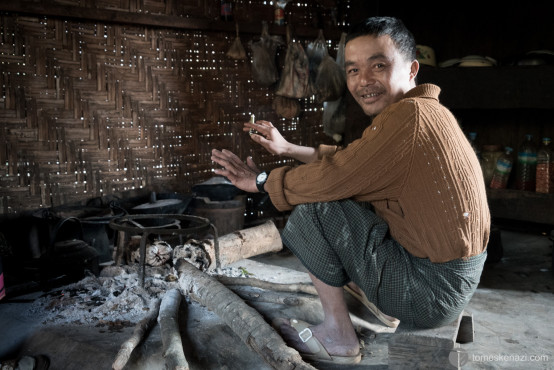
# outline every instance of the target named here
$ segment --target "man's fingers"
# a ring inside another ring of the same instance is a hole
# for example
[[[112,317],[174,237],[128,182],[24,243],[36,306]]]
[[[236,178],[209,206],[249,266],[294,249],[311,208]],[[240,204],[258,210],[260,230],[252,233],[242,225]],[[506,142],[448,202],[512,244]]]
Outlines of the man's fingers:
[[[220,151],[214,149],[212,152],[211,160],[215,162],[225,168],[226,171],[230,173],[236,174],[237,172],[233,162],[229,160],[228,156],[224,153]]]
[[[274,126],[273,125],[270,121],[261,120],[259,121],[257,121],[257,123],[260,122],[261,125],[264,125],[270,127],[270,128]]]
[[[246,164],[240,160],[240,158],[230,151],[226,150],[219,151],[214,149],[212,153],[211,159],[215,162],[222,166],[224,169],[220,169],[216,170],[216,174],[223,174],[231,180],[231,177],[235,178],[240,177],[248,176],[250,174],[260,172],[253,168],[248,164]]]
[[[218,163],[227,167],[227,165],[241,165],[242,161],[233,153],[225,149],[221,151],[215,149],[213,150],[212,151],[212,160],[213,160]]]
[[[220,158],[216,158],[212,157],[212,160],[217,163],[224,168],[222,169],[217,169],[216,172],[217,174],[217,171],[224,171],[226,174],[224,176],[228,177],[228,175],[233,175],[233,176],[238,174],[238,172],[236,168],[226,160]]]
[[[252,157],[249,156],[247,159],[247,163],[248,167],[257,173],[260,173],[261,171],[257,166],[253,160]]]
[[[263,139],[267,141],[267,139],[266,139],[262,136],[257,134],[253,134],[249,136],[251,137],[251,139],[257,143],[261,143]]]
[[[237,156],[235,154],[228,150],[224,149],[222,152],[227,158],[228,162],[232,164],[238,169],[245,168],[246,166],[242,160]]]
[[[255,123],[248,122],[244,124],[243,131],[248,132],[250,132],[251,135],[256,134],[260,134],[267,137],[271,132],[271,128],[272,130],[273,126],[270,122],[266,121],[259,121]]]

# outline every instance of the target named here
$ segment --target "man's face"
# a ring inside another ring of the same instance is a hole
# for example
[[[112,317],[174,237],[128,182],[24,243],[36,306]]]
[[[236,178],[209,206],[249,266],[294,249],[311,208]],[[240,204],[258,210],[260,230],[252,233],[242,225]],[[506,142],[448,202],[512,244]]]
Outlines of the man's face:
[[[415,86],[415,79],[419,66],[418,61],[406,61],[397,49],[390,37],[386,35],[377,37],[368,35],[358,37],[349,41],[345,47],[345,68],[348,89],[354,98],[362,108],[366,115],[375,116],[388,106],[400,100],[405,93]]]

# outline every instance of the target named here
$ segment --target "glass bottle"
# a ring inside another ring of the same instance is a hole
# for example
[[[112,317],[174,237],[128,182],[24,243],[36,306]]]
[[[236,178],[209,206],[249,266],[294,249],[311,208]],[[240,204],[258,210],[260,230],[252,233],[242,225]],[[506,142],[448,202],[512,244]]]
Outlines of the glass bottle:
[[[537,153],[536,178],[536,192],[541,193],[554,193],[554,164],[552,156],[552,151],[550,146],[551,140],[550,138],[546,137],[542,139],[542,143]]]
[[[513,164],[512,154],[513,148],[509,147],[505,147],[505,152],[498,158],[494,172],[492,178],[490,185],[490,188],[495,189],[506,189],[508,181],[512,168]]]
[[[221,21],[233,21],[232,3],[230,0],[221,0],[220,17]]]
[[[285,24],[285,12],[284,10],[289,0],[277,0],[276,2],[275,0],[274,21],[275,24],[281,26]]]
[[[532,135],[527,134],[518,151],[516,170],[516,181],[515,188],[519,190],[535,191],[535,181],[537,157],[537,152],[532,140]]]
[[[500,145],[489,144],[487,145],[483,145],[481,155],[481,159],[480,161],[483,173],[485,184],[490,185],[492,178],[496,165],[498,159],[503,153]]]

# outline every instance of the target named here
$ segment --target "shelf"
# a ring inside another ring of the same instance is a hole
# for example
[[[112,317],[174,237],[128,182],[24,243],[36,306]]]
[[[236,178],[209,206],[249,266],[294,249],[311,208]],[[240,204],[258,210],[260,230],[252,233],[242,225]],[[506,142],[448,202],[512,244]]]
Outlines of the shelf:
[[[554,225],[554,198],[553,194],[544,194],[527,191],[514,190],[510,189],[487,189],[490,210],[493,217],[533,222],[537,223]]]
[[[440,101],[451,109],[554,109],[554,66],[548,65],[542,66],[515,66],[493,67],[464,67],[436,68],[425,66],[421,66],[418,76],[418,83],[434,83],[441,88]]]

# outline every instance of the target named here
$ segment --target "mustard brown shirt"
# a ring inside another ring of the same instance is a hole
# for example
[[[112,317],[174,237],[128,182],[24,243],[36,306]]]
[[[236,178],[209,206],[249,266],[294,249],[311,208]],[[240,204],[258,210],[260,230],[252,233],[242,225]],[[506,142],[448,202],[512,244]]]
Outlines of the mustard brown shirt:
[[[443,262],[480,254],[486,249],[490,228],[490,217],[484,182],[479,162],[472,148],[451,112],[439,103],[440,88],[431,84],[422,84],[407,92],[399,102],[392,104],[375,117],[372,124],[363,132],[362,137],[341,150],[324,146],[319,147],[320,160],[295,167],[286,166],[272,170],[265,187],[277,209],[284,211],[302,203],[325,202],[350,198],[359,201],[368,201],[374,206],[376,213],[386,221],[390,229],[391,236],[415,257],[428,258],[432,262]]]

